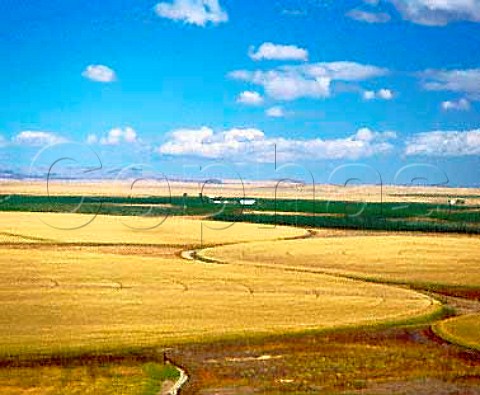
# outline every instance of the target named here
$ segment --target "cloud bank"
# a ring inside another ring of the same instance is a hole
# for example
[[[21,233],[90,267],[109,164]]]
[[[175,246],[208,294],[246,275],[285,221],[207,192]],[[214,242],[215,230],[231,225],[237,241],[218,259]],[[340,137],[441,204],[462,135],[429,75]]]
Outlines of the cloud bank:
[[[436,131],[421,133],[410,138],[407,142],[405,153],[408,156],[425,156],[446,157],[461,156],[480,155],[480,129],[466,131]]]
[[[251,162],[272,163],[275,159],[275,149],[277,153],[277,159],[284,161],[303,160],[348,159],[358,159],[386,153],[393,149],[391,142],[397,135],[393,132],[378,133],[366,128],[359,129],[356,133],[345,138],[333,139],[323,139],[319,138],[302,140],[279,137],[268,137],[260,130],[253,128],[236,128],[218,132],[214,132],[211,128],[203,127],[199,129],[179,129],[170,133],[167,141],[158,148],[158,153],[171,156],[188,156],[212,159],[224,159]]]
[[[341,61],[342,62],[319,63],[313,63],[301,65],[295,65],[281,66],[267,71],[259,70],[254,71],[242,70],[233,71],[229,75],[231,78],[247,82],[264,88],[266,95],[274,99],[288,101],[303,98],[325,98],[331,96],[331,83],[335,81],[343,81],[347,82],[360,81],[382,76],[388,74],[388,70],[370,65],[364,65],[353,62]]]

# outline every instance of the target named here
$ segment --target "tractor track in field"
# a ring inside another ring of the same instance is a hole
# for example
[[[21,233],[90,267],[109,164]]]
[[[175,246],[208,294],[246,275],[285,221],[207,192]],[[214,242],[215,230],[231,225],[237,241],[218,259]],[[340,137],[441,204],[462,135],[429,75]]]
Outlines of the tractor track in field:
[[[203,246],[199,248],[190,249],[182,251],[177,255],[183,259],[193,261],[200,261],[204,263],[217,264],[228,264],[218,260],[206,258],[198,254],[203,250],[210,248],[222,247],[227,246],[248,244],[258,242],[258,240],[254,240],[256,241],[238,242],[227,243],[209,246]],[[282,241],[301,240],[315,238],[318,234],[317,230],[310,229],[306,229],[306,233],[299,236],[295,236],[280,238],[272,241],[278,242]]]

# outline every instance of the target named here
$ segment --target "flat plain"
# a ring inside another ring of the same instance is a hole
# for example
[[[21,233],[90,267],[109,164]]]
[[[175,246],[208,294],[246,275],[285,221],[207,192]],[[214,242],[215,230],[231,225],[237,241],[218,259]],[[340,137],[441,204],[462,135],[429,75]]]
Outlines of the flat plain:
[[[147,216],[5,211],[0,213],[0,387],[1,393],[47,395],[96,393],[100,394],[157,395],[179,374],[164,358],[186,369],[190,376],[183,392],[203,394],[306,393],[454,393],[477,394],[480,387],[480,360],[477,350],[480,283],[479,236],[443,233],[372,231],[216,221],[200,216]],[[387,200],[443,203],[453,196],[464,196],[469,207],[476,213],[478,190],[397,188],[390,190]],[[62,196],[85,194],[104,196],[123,196],[124,184],[55,184],[50,191]],[[40,183],[20,184],[14,182],[4,186],[3,196],[9,193],[43,194]],[[376,201],[377,187],[350,188],[354,201]],[[283,189],[284,199],[295,199],[295,191],[305,195],[311,192],[305,185]],[[265,196],[273,185],[252,185],[248,196]],[[467,314],[443,320],[445,313],[456,315],[455,306],[469,302]],[[345,189],[321,187],[326,196],[340,196]],[[151,184],[139,192],[146,197],[162,191]],[[223,196],[237,196],[240,188],[226,184]],[[187,184],[188,195],[198,194],[198,185]],[[181,197],[183,185],[173,185],[172,191]]]
[[[414,202],[445,203],[448,199],[457,197],[464,198],[469,205],[480,204],[480,188],[456,188],[437,186],[369,185],[323,185],[299,182],[273,181],[246,182],[240,179],[224,180],[217,184],[208,183],[204,181],[192,182],[156,180],[137,182],[133,187],[133,181],[75,181],[69,182],[52,180],[48,185],[42,180],[21,181],[9,180],[0,181],[2,194],[6,195],[11,194],[67,196],[75,195],[118,196],[182,196],[184,192],[191,196],[197,195],[201,192],[205,195],[223,196],[230,198],[247,196],[257,198],[300,199],[315,199],[337,201],[370,202]]]

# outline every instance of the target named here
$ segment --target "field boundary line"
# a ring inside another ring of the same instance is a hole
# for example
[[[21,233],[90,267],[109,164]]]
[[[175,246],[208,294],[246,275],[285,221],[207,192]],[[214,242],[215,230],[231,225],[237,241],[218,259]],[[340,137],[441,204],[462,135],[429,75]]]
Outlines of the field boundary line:
[[[284,265],[276,265],[256,263],[233,263],[209,256],[204,255],[219,246],[215,246],[193,250],[185,251],[186,255],[182,255],[185,259],[198,260],[202,262],[210,264],[229,265],[240,265],[246,267],[250,266],[260,268],[274,269],[299,273],[306,273],[323,275],[331,277],[380,285],[393,288],[397,288],[409,291],[417,295],[429,299],[429,308],[438,307],[435,311],[428,313],[424,312],[416,316],[410,317],[413,319],[435,315],[443,310],[445,306],[440,300],[426,293],[426,289],[416,289],[409,285],[404,283],[386,282],[380,280],[369,278],[364,278],[357,276],[347,275],[339,273],[331,273],[319,270],[315,270]],[[316,230],[308,230],[308,234],[302,237],[294,237],[293,240],[300,239],[304,239],[313,238],[316,234]],[[406,320],[399,316],[398,319],[393,319],[392,323],[401,323]],[[250,244],[255,242],[241,242],[237,243],[231,243],[227,245],[237,245]],[[274,241],[279,241],[292,240],[291,238],[283,238]]]
[[[479,316],[479,314],[464,314],[456,316],[443,320],[431,325],[431,328],[434,334],[443,340],[447,342],[456,346],[462,347],[471,351],[478,353],[480,353],[480,345],[474,345],[467,341],[463,341],[460,337],[453,335],[449,330],[445,328],[445,324],[447,324],[450,322],[467,317],[474,316]]]

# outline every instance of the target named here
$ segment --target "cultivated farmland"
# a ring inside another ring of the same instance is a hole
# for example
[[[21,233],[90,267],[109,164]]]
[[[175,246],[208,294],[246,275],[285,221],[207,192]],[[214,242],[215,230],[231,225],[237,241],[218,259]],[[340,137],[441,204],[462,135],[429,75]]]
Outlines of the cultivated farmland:
[[[96,249],[119,238],[114,229],[99,221],[102,230],[95,233],[96,237],[88,240],[89,246],[66,246],[51,241],[53,231],[55,240],[67,232],[59,232],[46,228],[49,242],[33,248],[19,242],[0,249],[0,286],[1,292],[0,352],[3,356],[66,353],[104,352],[168,345],[189,341],[205,341],[223,337],[303,331],[402,320],[433,314],[440,306],[426,296],[408,290],[308,273],[283,273],[267,268],[254,270],[245,267],[230,265],[220,266],[182,260],[173,254],[170,258],[161,247],[150,246],[145,251],[145,256],[123,249],[121,254]],[[245,225],[241,229],[247,234],[247,228],[251,227],[250,234],[258,236],[255,225]],[[174,235],[169,235],[168,244],[179,244]],[[283,235],[296,235],[298,231],[285,229]]]
[[[476,237],[453,235],[421,235],[404,234],[376,235],[372,233],[368,235],[344,235],[277,242],[264,242],[227,246],[206,250],[201,255],[222,261],[248,265],[252,264],[285,269],[293,269],[311,272],[332,274],[385,282],[409,284],[424,288],[461,288],[480,291],[480,258],[477,253],[480,249],[480,240]]]
[[[184,390],[188,393],[229,394],[241,385],[245,394],[259,388],[270,395],[287,392],[304,393],[323,387],[331,392],[369,388],[380,393],[395,393],[395,386],[423,391],[430,381],[417,382],[418,377],[428,377],[443,388],[468,391],[476,385],[471,379],[454,385],[455,377],[441,372],[450,369],[465,377],[479,369],[471,370],[460,352],[449,360],[431,339],[430,323],[450,310],[441,305],[442,295],[467,297],[473,303],[480,293],[479,246],[477,235],[409,233],[292,227],[236,221],[236,205],[231,206],[232,222],[222,222],[199,198],[177,199],[169,207],[164,198],[143,198],[135,202],[113,196],[106,200],[100,215],[95,212],[95,198],[82,205],[83,214],[62,213],[63,208],[70,212],[77,197],[61,197],[54,213],[49,213],[48,197],[16,195],[6,202],[0,215],[0,387],[4,393],[73,394],[83,393],[152,395],[161,390],[162,383],[179,374],[163,361],[164,352],[193,375]],[[436,323],[434,332],[451,342],[475,348],[477,316],[467,316]],[[302,202],[303,214],[310,219],[326,210],[342,210],[342,202],[320,205],[320,213],[309,213],[308,202]],[[261,200],[255,216],[270,215],[272,201]],[[273,208],[286,211],[297,204],[285,200]],[[156,205],[159,211],[142,215],[147,205]],[[161,215],[164,208],[176,209],[174,216]],[[23,202],[32,212],[22,212]],[[429,210],[423,203],[413,208]],[[377,205],[367,215],[376,216]],[[330,220],[337,221],[339,213],[333,213]],[[32,376],[30,381],[21,380],[24,375]],[[417,365],[410,362],[415,358],[422,360]]]
[[[472,314],[453,318],[439,322],[434,327],[435,330],[439,335],[452,342],[475,350],[480,350],[480,314]]]
[[[210,221],[201,221],[180,217],[163,218],[153,217],[122,217],[99,215],[81,215],[75,214],[6,212],[0,214],[0,237],[4,237],[6,241],[19,240],[26,241],[59,244],[59,243],[101,245],[113,245],[176,246],[180,247],[223,244],[259,240],[272,240],[284,238],[299,237],[307,235],[305,230],[286,227],[279,227],[234,223],[222,223]]]

